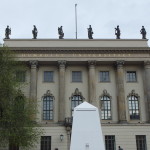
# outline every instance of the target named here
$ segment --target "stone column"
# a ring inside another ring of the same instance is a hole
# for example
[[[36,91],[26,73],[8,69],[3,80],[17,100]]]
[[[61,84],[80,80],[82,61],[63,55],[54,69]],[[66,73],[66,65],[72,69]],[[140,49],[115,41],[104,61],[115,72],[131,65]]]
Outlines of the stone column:
[[[36,100],[37,96],[37,69],[38,61],[36,60],[33,60],[29,61],[29,62],[31,66],[30,81],[30,98],[34,100]]]
[[[30,76],[30,97],[32,105],[32,106],[35,111],[36,112],[37,108],[37,69],[38,61],[36,60],[32,60],[30,61],[29,62],[31,67]],[[36,118],[36,113],[33,114],[32,113],[31,117],[35,122]]]
[[[144,62],[145,68],[145,79],[146,83],[145,81],[146,89],[147,100],[146,103],[147,109],[146,107],[147,111],[147,121],[150,122],[150,61],[146,61]]]
[[[88,60],[89,70],[89,102],[95,106],[97,107],[98,105],[97,106],[96,95],[96,79],[95,81],[96,78],[95,73],[95,69],[96,61],[94,60],[90,60],[89,62]]]
[[[117,79],[118,95],[117,99],[118,103],[118,110],[119,122],[122,123],[127,122],[126,115],[126,110],[125,101],[125,97],[124,82],[124,67],[123,69],[124,62],[123,60],[119,60],[118,62],[117,60]]]
[[[59,68],[59,108],[58,121],[60,122],[64,122],[65,118],[65,69],[66,61],[64,60],[60,60],[59,62],[58,60]]]

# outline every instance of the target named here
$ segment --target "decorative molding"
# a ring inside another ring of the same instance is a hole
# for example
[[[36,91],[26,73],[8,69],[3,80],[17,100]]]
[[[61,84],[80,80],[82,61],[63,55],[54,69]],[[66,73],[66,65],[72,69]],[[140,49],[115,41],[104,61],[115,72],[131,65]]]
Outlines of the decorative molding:
[[[104,96],[106,96],[110,98],[111,100],[112,98],[112,96],[108,93],[106,89],[104,89],[102,94],[100,95],[100,99]]]
[[[29,62],[31,66],[32,67],[36,67],[38,65],[38,61],[36,60],[30,60]]]
[[[83,93],[78,91],[80,90],[77,88],[76,88],[74,93],[72,93],[71,97],[68,99],[70,99],[74,96],[80,96],[82,99],[83,101],[85,99],[82,94]]]
[[[41,97],[43,98],[49,96],[54,98],[52,99],[55,99],[53,95],[50,90],[45,91],[47,92]]]
[[[95,66],[96,64],[96,60],[89,60],[88,63],[89,66]]]
[[[150,65],[150,61],[148,60],[146,61],[144,61],[144,65],[147,66],[149,66]]]
[[[124,60],[118,60],[116,61],[117,67],[123,67],[123,66],[125,62]]]
[[[63,68],[62,67],[64,68],[66,64],[66,60],[58,60],[59,67]]]
[[[134,97],[140,98],[140,97],[136,92],[135,94],[135,90],[132,90],[131,93],[128,94],[127,98],[131,97],[132,96],[136,96]]]

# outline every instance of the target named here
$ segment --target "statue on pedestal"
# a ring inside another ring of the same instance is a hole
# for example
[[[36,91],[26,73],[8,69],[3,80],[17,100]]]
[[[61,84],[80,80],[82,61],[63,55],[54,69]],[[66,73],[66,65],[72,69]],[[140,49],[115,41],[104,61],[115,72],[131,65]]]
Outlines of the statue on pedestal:
[[[121,31],[120,33],[119,24],[116,29],[115,27],[115,31],[116,39],[120,39]]]
[[[146,39],[146,31],[143,25],[142,28],[140,31],[140,32],[142,35],[142,39]]]
[[[33,39],[37,39],[37,35],[38,31],[35,25],[32,27],[34,27],[32,31],[33,37]]]
[[[10,39],[9,35],[11,35],[11,27],[10,29],[8,25],[7,28],[5,30],[5,39]]]
[[[58,27],[58,29],[59,39],[63,39],[64,35],[62,27],[64,27],[62,26],[60,27]]]
[[[89,39],[93,39],[92,35],[94,34],[92,28],[90,24],[88,29],[87,27],[88,31],[88,37]]]

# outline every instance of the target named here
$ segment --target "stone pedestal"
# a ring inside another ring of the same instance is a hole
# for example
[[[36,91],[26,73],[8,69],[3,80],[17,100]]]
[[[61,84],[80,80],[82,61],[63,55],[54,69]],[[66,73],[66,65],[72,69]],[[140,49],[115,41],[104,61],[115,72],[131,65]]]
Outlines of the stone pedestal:
[[[150,122],[150,61],[146,61],[144,62],[145,68],[145,79],[146,91],[147,99],[146,103],[147,109],[146,107],[147,111],[147,121]]]
[[[59,62],[58,60],[59,68],[59,103],[58,101],[59,105],[59,108],[58,119],[59,117],[58,121],[60,122],[64,122],[65,118],[65,69],[66,61],[64,60],[60,60]]]
[[[95,74],[95,69],[96,61],[94,60],[90,60],[92,61],[88,61],[89,69],[89,102],[93,105],[97,107],[96,94],[96,84],[95,77],[96,79]]]
[[[119,122],[122,123],[127,122],[126,116],[126,112],[125,99],[124,83],[124,70],[123,68],[124,62],[125,61],[121,60],[116,62],[117,64],[117,79],[118,95],[117,99],[118,103],[118,110]]]

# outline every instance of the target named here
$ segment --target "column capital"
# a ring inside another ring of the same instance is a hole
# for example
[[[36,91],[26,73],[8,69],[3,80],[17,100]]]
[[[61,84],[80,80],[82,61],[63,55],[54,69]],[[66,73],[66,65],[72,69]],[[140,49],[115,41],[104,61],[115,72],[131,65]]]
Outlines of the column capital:
[[[36,60],[30,60],[29,63],[31,65],[31,69],[33,67],[37,67],[38,63],[38,61]]]
[[[144,61],[144,66],[150,68],[150,61],[148,60],[146,61]]]
[[[116,63],[117,67],[119,67],[120,68],[121,66],[122,68],[125,62],[124,60],[117,60]]]
[[[91,66],[95,66],[96,64],[96,60],[88,60],[88,65]]]
[[[66,60],[58,60],[59,67],[63,67],[64,68],[66,64]]]

